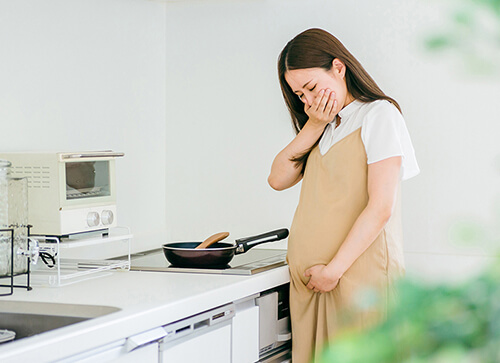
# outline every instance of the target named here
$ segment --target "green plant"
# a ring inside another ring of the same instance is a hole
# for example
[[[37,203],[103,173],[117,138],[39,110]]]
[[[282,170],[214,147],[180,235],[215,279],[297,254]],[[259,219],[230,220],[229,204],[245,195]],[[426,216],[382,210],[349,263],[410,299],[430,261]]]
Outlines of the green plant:
[[[391,308],[387,320],[367,331],[354,333],[347,332],[340,335],[326,348],[319,362],[366,363],[442,363],[446,362],[461,363],[500,363],[500,266],[494,265],[478,277],[456,286],[438,285],[428,285],[409,280],[402,280],[399,285],[399,297]]]

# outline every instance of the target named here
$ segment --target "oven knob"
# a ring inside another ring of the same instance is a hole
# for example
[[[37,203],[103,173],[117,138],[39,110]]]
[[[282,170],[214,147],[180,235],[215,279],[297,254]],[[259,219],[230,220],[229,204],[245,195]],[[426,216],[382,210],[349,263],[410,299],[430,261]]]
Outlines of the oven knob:
[[[87,216],[87,223],[89,227],[99,226],[100,220],[99,213],[95,212],[89,212]]]
[[[104,226],[105,225],[109,225],[113,223],[114,219],[114,215],[112,211],[110,210],[103,210],[101,214],[101,220]]]

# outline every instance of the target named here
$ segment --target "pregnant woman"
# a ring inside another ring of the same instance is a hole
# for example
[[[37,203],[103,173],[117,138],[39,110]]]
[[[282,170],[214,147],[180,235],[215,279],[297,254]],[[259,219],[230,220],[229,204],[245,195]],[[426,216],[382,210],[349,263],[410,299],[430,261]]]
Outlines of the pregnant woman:
[[[363,329],[383,319],[388,301],[392,293],[391,283],[404,273],[400,210],[400,182],[417,175],[419,171],[413,147],[398,103],[383,92],[362,66],[337,38],[322,29],[309,29],[293,38],[281,52],[278,63],[279,81],[297,136],[275,157],[268,181],[275,190],[284,190],[302,181],[300,199],[290,230],[287,259],[290,270],[290,300],[294,363],[306,363],[319,354],[325,343],[343,329]]]

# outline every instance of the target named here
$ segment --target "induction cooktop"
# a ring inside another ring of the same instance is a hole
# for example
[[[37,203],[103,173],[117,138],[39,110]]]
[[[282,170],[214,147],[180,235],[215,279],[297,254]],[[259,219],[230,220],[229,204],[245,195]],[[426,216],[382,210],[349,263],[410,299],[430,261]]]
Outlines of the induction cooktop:
[[[140,271],[174,272],[185,273],[221,274],[240,275],[251,275],[286,265],[286,251],[273,249],[260,249],[254,248],[242,254],[235,255],[226,268],[185,268],[172,266],[165,257],[162,249],[155,249],[131,255],[131,270]]]

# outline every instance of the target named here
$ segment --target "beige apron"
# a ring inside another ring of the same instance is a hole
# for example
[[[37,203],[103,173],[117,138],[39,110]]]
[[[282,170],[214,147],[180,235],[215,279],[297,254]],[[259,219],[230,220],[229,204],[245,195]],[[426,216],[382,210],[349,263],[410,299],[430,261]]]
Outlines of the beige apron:
[[[303,181],[299,202],[290,231],[287,259],[290,270],[290,303],[292,327],[293,354],[292,363],[306,363],[322,351],[325,342],[330,339],[342,329],[361,329],[369,326],[384,317],[388,299],[392,293],[389,282],[404,273],[402,246],[399,194],[396,207],[390,220],[376,239],[345,273],[334,290],[327,293],[316,293],[306,287],[309,278],[304,277],[304,272],[312,266],[319,264],[328,264],[333,258],[368,201],[367,184],[367,157],[361,137],[361,129],[358,129],[332,146],[325,155],[321,155],[318,147],[314,148],[308,159]]]

